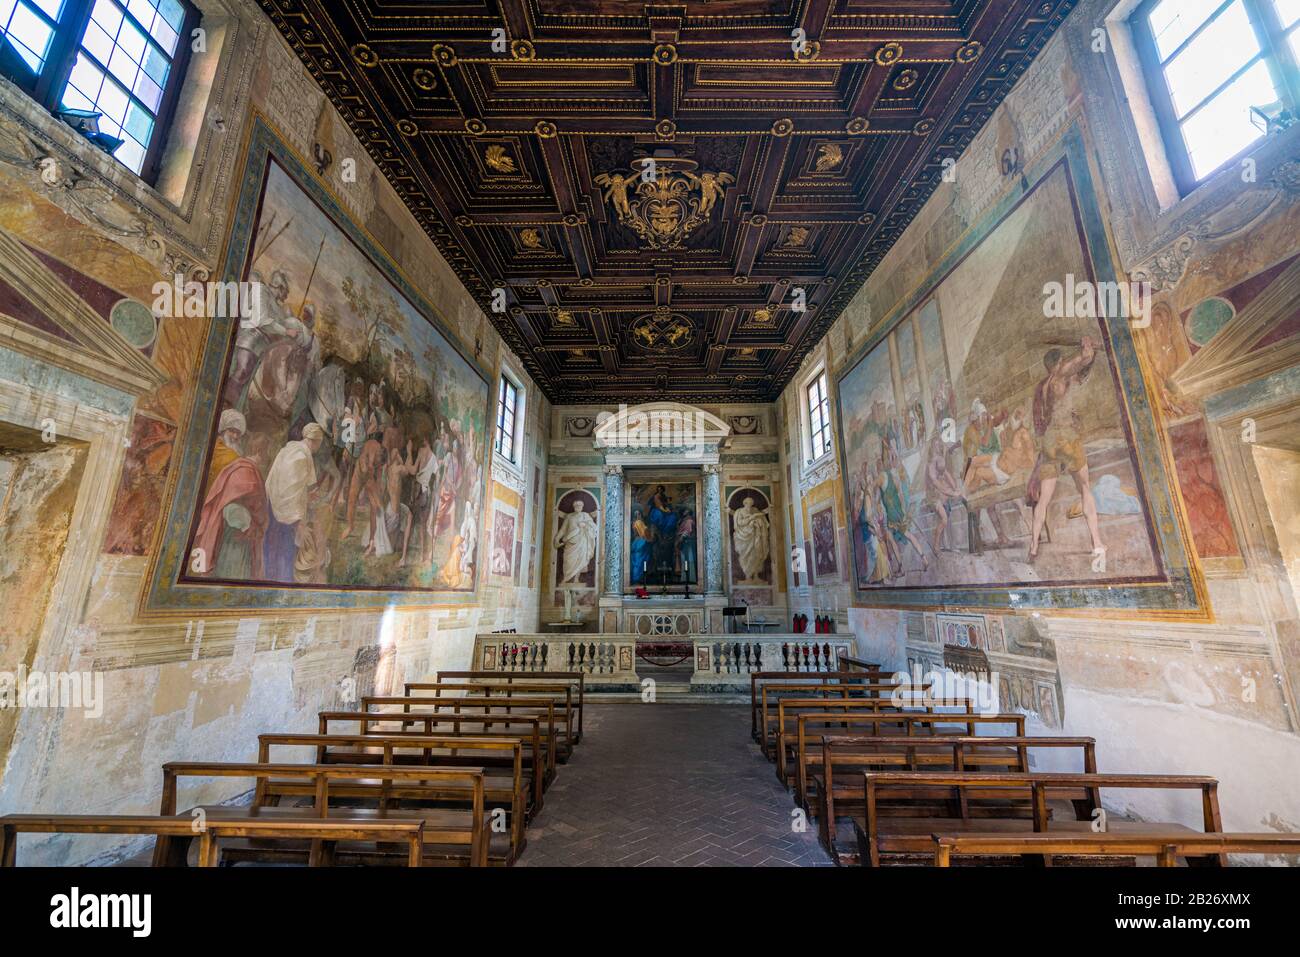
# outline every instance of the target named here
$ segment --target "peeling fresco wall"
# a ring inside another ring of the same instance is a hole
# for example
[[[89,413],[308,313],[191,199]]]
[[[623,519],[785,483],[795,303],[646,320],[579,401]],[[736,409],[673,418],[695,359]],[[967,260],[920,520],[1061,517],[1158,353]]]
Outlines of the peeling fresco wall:
[[[1102,208],[1106,240],[1120,278],[1150,282],[1154,295],[1150,326],[1133,329],[1146,393],[1154,410],[1181,537],[1190,542],[1200,611],[1075,613],[1072,609],[1017,611],[1024,594],[958,604],[941,597],[924,609],[852,589],[853,565],[827,584],[804,581],[791,590],[792,610],[839,606],[840,628],[852,628],[864,656],[889,666],[996,676],[1001,707],[1028,714],[1030,730],[1096,736],[1100,770],[1211,774],[1219,777],[1225,829],[1300,830],[1300,796],[1293,771],[1300,761],[1300,646],[1293,579],[1295,529],[1274,524],[1293,480],[1275,470],[1300,444],[1295,260],[1300,250],[1300,177],[1295,129],[1263,144],[1254,155],[1258,175],[1252,179],[1231,168],[1171,207],[1158,206],[1111,50],[1095,52],[1092,35],[1115,5],[1111,0],[1082,3],[956,164],[954,182],[943,182],[777,403],[783,434],[782,461],[798,503],[786,517],[791,540],[812,542],[812,516],[830,502],[845,563],[845,503],[840,454],[809,464],[801,405],[807,378],[824,366],[832,383],[871,335],[891,324],[938,264],[997,205],[1025,190],[1024,172],[1078,130]],[[1119,811],[1152,818],[1169,812],[1149,798],[1135,797]],[[1197,826],[1200,809],[1179,803],[1171,811]]]
[[[49,417],[86,441],[84,478],[72,488],[80,547],[62,557],[58,518],[44,519],[38,546],[23,524],[4,524],[2,588],[28,589],[23,616],[7,622],[2,669],[17,655],[59,672],[93,671],[104,676],[106,707],[98,718],[76,709],[29,708],[14,714],[12,746],[1,749],[0,812],[152,813],[159,805],[162,762],[180,760],[248,760],[255,755],[257,732],[313,729],[315,712],[468,663],[477,631],[538,628],[536,588],[515,569],[541,546],[535,496],[518,495],[510,576],[481,575],[473,604],[422,607],[418,593],[402,605],[372,611],[156,617],[141,614],[141,594],[158,546],[156,525],[173,487],[172,449],[191,412],[196,369],[208,328],[204,318],[152,318],[153,286],[174,277],[201,281],[215,275],[242,166],[242,149],[256,113],[272,126],[440,317],[493,384],[506,355],[499,338],[318,87],[255,6],[242,0],[202,0],[211,53],[196,58],[173,153],[157,191],[146,190],[0,80],[0,236],[27,265],[12,285],[0,280],[0,420],[36,429]],[[76,864],[130,854],[141,842],[56,838],[23,845],[30,864]],[[552,416],[546,398],[523,376],[527,442],[516,471],[541,469]],[[195,788],[194,799],[226,801],[243,790],[238,783]],[[49,582],[51,599],[42,615],[39,592],[24,583],[34,575]],[[0,464],[0,488],[9,488],[13,465]],[[481,543],[491,531],[487,515],[476,532]]]

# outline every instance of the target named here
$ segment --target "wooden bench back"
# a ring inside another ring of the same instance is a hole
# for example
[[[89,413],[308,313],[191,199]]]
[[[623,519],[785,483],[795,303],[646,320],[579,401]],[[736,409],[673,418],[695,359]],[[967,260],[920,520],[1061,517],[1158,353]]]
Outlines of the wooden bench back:
[[[337,763],[355,765],[369,764],[394,765],[404,758],[407,765],[434,766],[465,751],[475,752],[473,758],[482,758],[482,752],[500,752],[511,759],[512,788],[510,801],[512,842],[516,847],[522,846],[526,796],[522,766],[523,742],[517,739],[482,737],[429,735],[397,735],[267,733],[259,735],[258,763],[271,763],[271,749],[279,747],[313,747],[316,751],[315,764]],[[341,755],[330,751],[330,747],[379,748],[378,753],[359,753],[354,750]],[[253,805],[259,807],[267,794],[266,779],[259,779]],[[417,754],[397,754],[414,750]]]
[[[839,716],[853,714],[951,714],[955,723],[975,714],[975,703],[968,698],[931,698],[924,695],[915,698],[907,694],[900,703],[895,703],[889,698],[849,698],[841,701],[834,698],[777,698],[775,727],[773,731],[777,776],[785,781],[785,753],[796,738],[790,731],[790,724],[795,723],[794,733],[806,732],[807,723],[842,724]],[[764,740],[768,737],[766,731],[769,721],[765,709],[763,718]],[[975,727],[967,723],[966,735],[974,735]],[[953,710],[948,713],[940,712],[941,706]],[[806,719],[806,723],[797,723],[801,715]]]
[[[163,788],[159,814],[163,816],[176,815],[178,780],[185,777],[251,779],[260,783],[267,779],[297,778],[311,781],[314,786],[313,807],[321,819],[330,817],[329,790],[331,781],[372,780],[377,776],[373,765],[239,763],[235,762],[169,762],[163,766]],[[480,767],[448,767],[390,766],[383,769],[383,781],[440,782],[467,784],[470,788],[470,827],[463,833],[440,835],[440,841],[469,844],[471,864],[487,866],[487,840],[484,830],[484,812],[485,804],[484,769]],[[160,838],[158,844],[163,845],[167,838]],[[161,853],[156,845],[155,857]]]
[[[802,677],[807,685],[839,682],[856,683],[865,680],[885,680],[891,676],[886,673],[873,674],[852,670],[838,670],[838,671],[814,673],[803,673],[791,671],[767,671],[751,673],[750,703],[751,711],[751,733],[757,741],[759,733],[759,688],[768,681],[782,681],[788,683],[795,683]]]
[[[974,800],[1028,800],[1033,832],[1049,831],[1048,798],[1054,793],[1085,793],[1098,796],[1102,788],[1135,789],[1188,789],[1201,791],[1204,828],[1207,833],[1221,831],[1216,779],[1204,776],[1110,773],[1075,773],[1049,772],[1033,773],[973,772],[885,772],[864,772],[864,833],[867,845],[865,863],[879,866],[880,804],[884,799],[898,798],[890,810],[893,816],[905,816],[907,802],[924,801],[916,817],[934,818],[933,804],[927,798],[944,798],[945,792],[958,794],[961,799],[949,805],[960,812],[950,816],[967,818]],[[1097,806],[1090,798],[1082,807],[1076,802],[1076,813],[1080,820],[1088,820]],[[936,821],[936,830],[942,830],[942,824]]]
[[[532,768],[553,772],[556,760],[554,727],[535,715],[512,714],[448,714],[444,713],[410,714],[369,711],[324,711],[318,713],[318,733],[329,734],[331,724],[350,724],[356,726],[360,734],[370,736],[413,736],[446,735],[521,739],[531,746],[525,754],[532,757]],[[379,727],[385,724],[400,724],[401,731]],[[477,730],[462,731],[466,727]],[[415,730],[406,730],[411,725]]]
[[[1037,748],[1080,750],[1083,773],[1096,773],[1095,739],[1088,737],[980,736],[824,735],[816,742],[800,740],[796,796],[806,806],[810,799],[810,783],[819,763],[823,786],[818,795],[820,806],[817,812],[827,819],[819,825],[830,843],[835,839],[838,795],[836,787],[836,773],[856,775],[859,789],[863,770],[888,770],[889,765],[903,766],[900,770],[914,770],[961,772],[973,770],[969,765],[990,761],[1009,761],[1013,772],[1030,773],[1028,751]],[[1100,805],[1100,794],[1091,791],[1088,796],[1094,807]],[[994,749],[1001,753],[989,754]]]
[[[468,679],[472,681],[487,679],[509,683],[515,681],[564,681],[576,688],[577,696],[576,707],[578,719],[578,738],[582,733],[582,714],[585,701],[585,673],[580,671],[540,671],[520,674],[481,670],[441,671],[435,674],[435,681]],[[412,689],[418,687],[419,683],[407,684],[405,693],[410,694]]]
[[[204,821],[180,816],[11,815],[0,819],[0,867],[16,867],[17,835],[21,833],[144,835],[182,839],[200,836],[199,867],[213,867],[219,863],[219,839],[223,837],[284,838],[304,838],[327,841],[350,840],[374,842],[408,842],[408,866],[421,866],[424,822],[389,820],[363,822],[344,819],[299,820],[277,820],[262,818],[234,818]],[[156,866],[184,866],[185,844],[177,840],[168,859],[156,861]]]

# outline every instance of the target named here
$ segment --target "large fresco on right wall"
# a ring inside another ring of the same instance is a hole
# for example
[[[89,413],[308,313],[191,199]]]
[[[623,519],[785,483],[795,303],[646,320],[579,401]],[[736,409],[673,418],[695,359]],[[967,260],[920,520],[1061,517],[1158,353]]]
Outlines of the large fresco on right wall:
[[[958,256],[874,338],[839,380],[843,459],[854,575],[859,590],[1089,586],[1164,582],[1167,578],[1126,407],[1113,337],[1116,320],[1095,319],[1088,309],[1047,309],[1050,283],[1068,289],[1098,281],[1072,164],[1062,159],[1049,170]]]

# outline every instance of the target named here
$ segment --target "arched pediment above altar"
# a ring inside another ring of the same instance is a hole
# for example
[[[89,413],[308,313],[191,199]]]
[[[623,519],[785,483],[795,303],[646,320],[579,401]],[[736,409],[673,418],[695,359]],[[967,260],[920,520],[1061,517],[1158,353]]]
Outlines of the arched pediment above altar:
[[[716,415],[691,405],[665,401],[620,408],[617,413],[602,412],[598,418],[598,424],[593,433],[594,446],[609,453],[660,454],[677,455],[711,453],[714,457],[731,434],[731,427]]]

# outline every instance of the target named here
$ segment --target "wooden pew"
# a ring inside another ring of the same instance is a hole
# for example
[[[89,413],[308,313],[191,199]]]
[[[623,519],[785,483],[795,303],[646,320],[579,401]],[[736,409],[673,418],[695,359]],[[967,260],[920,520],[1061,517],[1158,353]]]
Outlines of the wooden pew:
[[[804,761],[804,806],[818,822],[819,840],[838,863],[851,863],[857,855],[837,845],[838,817],[863,815],[865,798],[861,775],[868,770],[887,770],[967,772],[985,770],[1030,773],[1028,753],[1032,748],[1074,749],[1080,752],[1083,773],[1096,773],[1095,741],[1091,738],[1065,737],[989,736],[937,736],[933,737],[890,735],[886,736],[822,737],[821,748],[808,748],[808,755],[820,754],[820,761]],[[1077,791],[1069,793],[1072,801],[1089,801],[1088,807],[1099,806],[1099,794]]]
[[[314,798],[312,807],[206,805],[187,811],[188,815],[199,809],[206,824],[223,819],[313,820],[328,819],[364,824],[374,820],[423,820],[426,858],[432,849],[436,862],[488,866],[491,837],[484,814],[484,773],[482,767],[432,767],[384,766],[378,773],[374,765],[171,762],[163,766],[163,788],[159,816],[176,816],[178,780],[182,778],[242,778],[257,781],[256,795],[269,789],[267,782],[295,779],[311,782]],[[393,790],[422,782],[440,785],[471,782],[468,809],[392,809],[388,795],[379,794],[377,808],[330,808],[331,783],[358,780],[387,782]],[[169,860],[171,835],[160,835],[155,843],[155,865]],[[311,840],[308,864],[320,863],[323,852],[320,839]],[[248,847],[239,856],[248,859],[266,859],[270,849]],[[282,849],[276,857],[302,857],[304,849]],[[364,860],[381,860],[386,856],[378,849],[371,855],[358,855]],[[233,856],[228,846],[226,856]]]
[[[751,673],[750,705],[751,715],[751,735],[756,742],[760,740],[759,729],[759,689],[762,684],[769,681],[777,681],[792,683],[802,680],[807,685],[847,681],[859,682],[866,678],[870,680],[882,680],[889,677],[893,673],[881,673],[877,676],[854,670],[841,670],[830,672],[763,671]]]
[[[1185,789],[1200,790],[1205,833],[1221,832],[1216,779],[1202,776],[1134,774],[930,772],[868,772],[864,774],[864,813],[854,823],[862,866],[880,866],[882,855],[932,855],[934,833],[992,832],[1013,834],[1055,832],[1092,834],[1093,799],[1075,803],[1076,821],[1053,821],[1047,804],[1050,795],[1062,793],[1098,795],[1102,788]],[[1113,821],[1108,823],[1108,832],[1160,838],[1189,836],[1198,833],[1181,824]],[[949,816],[936,815],[935,806],[948,800]],[[979,810],[1002,813],[1002,817],[975,817]],[[882,804],[893,799],[894,803],[886,815]],[[1050,855],[1043,854],[1043,863],[1050,863]],[[915,814],[908,814],[909,805],[915,806]]]
[[[441,698],[397,696],[366,696],[361,699],[359,710],[380,713],[382,709],[400,709],[386,713],[402,715],[403,719],[427,713],[448,714],[470,713],[535,716],[544,719],[551,738],[556,759],[563,764],[573,750],[569,730],[572,724],[570,715],[557,708],[555,699],[543,697],[528,697],[505,699],[478,695]]]
[[[325,865],[332,863],[332,849],[336,841],[358,841],[370,843],[405,843],[407,847],[407,866],[417,867],[423,864],[423,820],[382,820],[360,821],[343,819],[273,820],[261,818],[228,818],[200,824],[190,816],[11,815],[0,819],[0,867],[16,867],[17,837],[18,833],[150,835],[177,839],[163,861],[155,856],[155,866],[186,866],[186,839],[199,837],[198,867],[214,867],[219,865],[219,841],[223,838],[320,840],[324,852],[315,863]]]
[[[771,705],[784,697],[802,700],[833,700],[871,699],[888,703],[889,696],[899,689],[897,685],[887,682],[872,682],[853,684],[845,682],[809,684],[807,683],[765,683],[759,690],[759,744],[764,755],[772,760],[775,735],[774,724],[771,713]]]
[[[577,699],[574,707],[577,719],[577,728],[574,737],[575,742],[580,742],[583,731],[583,718],[585,703],[585,673],[580,671],[542,671],[519,674],[508,672],[477,670],[468,671],[442,671],[435,674],[435,681],[479,680],[485,679],[510,683],[514,681],[565,681],[576,688]],[[405,685],[404,694],[410,695],[413,689],[419,688],[419,683],[409,683]]]
[[[415,699],[425,698],[430,691],[433,699],[464,697],[501,697],[506,704],[505,713],[510,713],[509,700],[520,697],[551,697],[564,717],[562,723],[565,734],[565,740],[570,754],[579,741],[576,729],[578,719],[573,686],[565,682],[520,682],[516,683],[496,682],[441,681],[439,682],[407,683],[404,697]]]
[[[362,735],[272,733],[259,735],[258,763],[273,763],[271,749],[284,747],[313,748],[316,764],[448,766],[444,763],[453,758],[481,760],[485,757],[509,757],[511,768],[504,772],[485,766],[484,793],[486,808],[509,808],[511,833],[510,864],[518,859],[526,844],[524,821],[528,820],[529,773],[525,774],[522,760],[523,744],[519,740],[458,736]],[[254,803],[261,804],[287,796],[309,796],[310,781],[259,781]],[[411,794],[400,788],[389,787],[386,792],[397,798],[408,797],[437,801],[445,788],[453,801],[463,801],[467,784],[443,783],[432,794],[427,787]],[[337,798],[372,797],[383,785],[372,782],[348,782],[334,785],[330,792]]]
[[[535,812],[541,809],[545,790],[554,779],[556,766],[554,740],[540,718],[523,715],[450,715],[444,714],[404,715],[381,712],[327,711],[318,713],[318,734],[329,734],[331,725],[354,725],[358,734],[366,736],[470,736],[522,741],[525,745],[523,764],[531,771],[532,787],[531,802]],[[447,762],[450,766],[470,763],[469,758],[448,757]],[[502,765],[489,757],[473,759],[489,767]],[[381,725],[399,725],[400,728],[385,728]]]
[[[1141,836],[1120,832],[1079,834],[1049,832],[1014,835],[976,832],[960,834],[937,833],[932,836],[935,846],[934,865],[948,868],[954,856],[970,855],[979,857],[1057,854],[1074,856],[1121,857],[1152,856],[1159,867],[1176,867],[1179,857],[1199,859],[1212,865],[1219,865],[1223,854],[1257,854],[1300,855],[1300,834],[1271,832],[1255,833],[1213,833],[1176,837]]]
[[[917,697],[905,693],[896,704],[889,698],[851,698],[847,701],[828,700],[824,698],[783,698],[776,702],[776,744],[771,748],[776,764],[776,779],[789,787],[790,768],[798,768],[798,719],[805,718],[805,729],[811,723],[848,728],[849,724],[841,716],[852,714],[952,714],[952,724],[973,714],[976,704],[968,698],[951,698],[943,702],[920,693]],[[966,735],[975,735],[975,724],[966,723]],[[950,713],[939,712],[940,707],[951,709]]]

